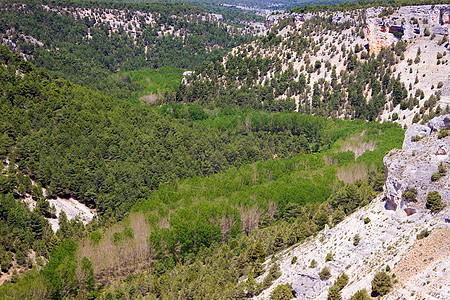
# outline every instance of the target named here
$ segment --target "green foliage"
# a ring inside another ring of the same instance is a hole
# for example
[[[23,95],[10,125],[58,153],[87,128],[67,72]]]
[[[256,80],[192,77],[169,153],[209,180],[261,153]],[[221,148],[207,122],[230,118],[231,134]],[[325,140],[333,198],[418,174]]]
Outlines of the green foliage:
[[[48,2],[47,5],[56,11],[44,9],[41,5],[27,5],[20,9],[8,1],[3,3],[0,13],[0,22],[5,32],[9,30],[29,35],[43,43],[42,47],[25,41],[19,34],[12,34],[11,39],[38,67],[42,67],[76,83],[88,85],[93,88],[112,94],[127,98],[138,90],[148,90],[145,83],[133,80],[133,74],[128,78],[128,71],[142,69],[145,74],[149,68],[156,69],[163,67],[188,68],[192,69],[196,66],[214,58],[241,43],[251,41],[252,37],[238,33],[234,26],[230,24],[234,30],[227,30],[227,24],[204,20],[209,13],[201,8],[176,3],[156,3],[136,4],[112,2],[106,3],[73,2],[63,3]],[[70,13],[77,9],[90,9],[105,14],[115,9],[123,11],[128,22],[133,16],[140,20],[134,22],[138,26],[135,38],[124,30],[129,24],[114,30],[110,23],[98,21],[94,17],[76,18]],[[172,26],[186,36],[160,35],[163,26],[167,28]],[[138,15],[143,12],[151,13],[155,22],[147,23],[144,18]],[[119,70],[119,75],[110,76]],[[90,38],[86,38],[89,32]]]
[[[353,239],[353,244],[354,246],[358,246],[360,242],[361,239],[359,235],[357,234],[356,234]]]
[[[372,291],[373,295],[378,296],[383,296],[387,294],[390,290],[392,286],[391,280],[390,276],[383,271],[384,272],[379,272],[375,274],[374,278],[371,283],[372,283]]]
[[[48,252],[50,249],[51,240],[53,233],[49,224],[38,208],[30,211],[25,203],[15,198],[13,192],[15,189],[15,182],[7,183],[11,180],[16,180],[15,174],[7,172],[7,174],[0,173],[0,180],[3,184],[3,193],[0,193],[0,266],[2,272],[8,272],[15,258],[18,267],[26,269],[31,267],[27,255],[31,249],[35,250],[37,256],[41,256],[48,257]]]
[[[333,255],[330,251],[329,253],[327,253],[325,260],[325,262],[332,261],[333,259]]]
[[[438,135],[438,138],[441,139],[447,137],[449,135],[449,131],[444,129],[441,129]]]
[[[402,198],[405,200],[410,201],[417,201],[417,189],[413,187],[408,187],[402,194]]]
[[[439,180],[441,177],[440,173],[438,172],[434,172],[436,173],[432,173],[431,180],[432,181],[434,182],[435,181]]]
[[[77,263],[75,259],[75,252],[77,248],[77,244],[71,240],[65,240],[62,244],[51,252],[49,261],[40,272],[49,283],[49,288],[52,292],[53,298],[67,297],[76,295],[78,287],[77,288],[78,283],[76,275],[76,267]]]
[[[254,261],[260,260],[264,260],[266,253],[264,249],[263,245],[261,242],[257,242],[255,245],[251,254],[251,259]]]
[[[100,240],[101,240],[103,236],[102,233],[98,232],[99,231],[95,231],[90,233],[89,238],[96,244],[98,244]]]
[[[296,257],[298,256],[293,256],[291,260],[291,264],[295,264],[296,263],[298,258]]]
[[[428,237],[430,233],[428,230],[429,229],[423,229],[418,235],[417,233],[417,238],[418,240]]]
[[[128,227],[125,227],[122,233],[124,237],[130,239],[134,238],[134,232],[132,228],[127,226]]]
[[[124,236],[122,232],[115,232],[112,236],[112,240],[114,244],[116,244],[122,241]]]
[[[345,273],[341,273],[343,274],[339,275],[333,285],[329,289],[328,295],[327,296],[327,300],[341,300],[342,298],[340,291],[347,285],[349,279],[347,275]]]
[[[430,191],[427,196],[426,200],[427,200],[426,204],[426,208],[431,210],[433,213],[437,213],[441,211],[444,207],[441,196],[438,191]]]
[[[323,280],[327,280],[327,279],[331,278],[331,272],[329,268],[330,267],[325,266],[319,273],[319,277]]]
[[[351,296],[349,300],[369,300],[371,299],[367,291],[368,290],[363,289],[358,291],[353,295]]]
[[[290,284],[288,283],[286,284],[281,284],[276,287],[273,291],[270,297],[271,300],[288,300],[293,299],[292,289]]]
[[[375,195],[373,190],[367,183],[357,179],[354,183],[348,184],[337,191],[331,200],[331,204],[336,208],[341,207],[347,215],[352,212],[363,203],[371,200]]]
[[[364,224],[367,224],[371,222],[369,221],[371,221],[369,217],[366,217],[364,220]]]
[[[334,285],[338,287],[339,290],[342,290],[347,284],[349,280],[349,276],[344,273],[342,273],[342,274],[338,276],[334,284]]]
[[[389,265],[386,265],[386,272],[389,272],[391,269]]]
[[[84,290],[90,293],[94,292],[95,284],[94,273],[93,271],[92,264],[88,258],[84,257],[81,261],[81,271],[78,279],[81,284],[81,290]]]
[[[268,274],[267,274],[262,283],[262,287],[263,289],[267,288],[271,285],[273,281],[277,279],[281,276],[281,272],[279,264],[275,263],[276,264],[273,264],[269,270]]]

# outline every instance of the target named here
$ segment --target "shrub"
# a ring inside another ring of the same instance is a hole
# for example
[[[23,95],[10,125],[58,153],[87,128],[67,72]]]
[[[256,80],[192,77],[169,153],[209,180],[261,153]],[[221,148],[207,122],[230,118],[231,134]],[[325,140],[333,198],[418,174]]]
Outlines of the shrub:
[[[333,255],[330,251],[329,253],[327,253],[325,260],[326,262],[334,260],[333,259]]]
[[[431,179],[432,182],[439,180],[441,176],[439,172],[436,172],[432,174]]]
[[[377,273],[372,281],[372,292],[373,296],[383,296],[387,294],[390,290],[392,286],[391,279],[389,275],[385,272],[381,272]]]
[[[329,288],[329,289],[327,297],[327,300],[342,300],[341,291],[337,286],[334,285]]]
[[[438,135],[438,139],[441,139],[448,136],[449,135],[449,131],[448,130],[444,130],[444,129],[440,131]]]
[[[399,116],[398,117],[398,113],[393,113],[392,115],[392,119],[393,121],[398,120]]]
[[[316,268],[317,266],[317,261],[316,263],[315,259],[312,259],[311,261],[310,268]]]
[[[130,227],[126,227],[125,229],[124,227],[123,233],[124,237],[130,238],[134,238],[134,232],[132,228]]]
[[[443,166],[443,162],[442,162],[439,164],[438,171],[441,177],[444,177],[445,176],[447,171],[444,165]]]
[[[342,298],[340,291],[347,285],[349,279],[347,275],[344,273],[342,273],[336,280],[333,285],[334,286],[331,286],[328,293],[327,300],[341,300]]]
[[[331,276],[331,272],[330,270],[327,266],[325,267],[320,271],[318,275],[319,275],[319,276],[322,280],[326,280],[330,278]]]
[[[343,273],[339,276],[338,276],[334,284],[336,286],[341,290],[346,286],[349,280],[349,276],[344,273]]]
[[[90,233],[89,237],[94,243],[98,244],[102,237],[102,234],[100,232],[96,231],[95,231],[91,233]]]
[[[434,213],[440,212],[444,207],[441,196],[438,191],[432,191],[428,193],[427,198],[426,207],[432,211]]]
[[[356,246],[359,244],[360,240],[360,238],[358,234],[356,234],[353,239],[353,245]]]
[[[387,265],[386,268],[386,272],[389,272],[391,269],[389,265]]]
[[[115,232],[112,237],[112,241],[116,244],[122,240],[123,238],[123,236],[121,232]]]
[[[267,274],[262,283],[262,289],[266,289],[267,288],[272,284],[272,282],[281,276],[280,266],[279,265],[275,263],[269,270],[268,274]]]
[[[369,217],[366,217],[364,220],[364,224],[367,224],[371,221]]]
[[[369,300],[371,299],[366,289],[362,289],[364,290],[360,290],[353,295],[351,296],[349,300]]]
[[[419,141],[424,138],[424,136],[420,136],[416,135],[418,136],[414,136],[410,139],[414,142],[415,142]]]
[[[297,261],[297,256],[294,256],[291,261],[291,264],[295,264]]]
[[[422,230],[418,235],[417,233],[417,238],[418,240],[428,237],[430,233],[429,233],[428,229],[426,229]]]
[[[270,297],[271,300],[288,300],[293,298],[293,295],[291,286],[288,282],[287,284],[278,285],[273,291]]]
[[[402,194],[402,198],[405,200],[410,201],[417,201],[417,189],[415,188],[408,187]]]

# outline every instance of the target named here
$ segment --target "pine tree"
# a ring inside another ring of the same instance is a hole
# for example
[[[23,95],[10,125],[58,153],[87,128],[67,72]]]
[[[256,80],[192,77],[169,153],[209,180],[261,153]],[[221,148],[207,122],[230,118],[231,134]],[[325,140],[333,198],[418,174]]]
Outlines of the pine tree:
[[[426,207],[432,211],[434,213],[440,212],[444,207],[441,196],[438,191],[430,191],[427,196],[427,200]]]
[[[384,296],[385,295],[389,292],[392,286],[391,279],[389,275],[385,272],[381,272],[377,273],[372,281],[372,291],[374,295]]]

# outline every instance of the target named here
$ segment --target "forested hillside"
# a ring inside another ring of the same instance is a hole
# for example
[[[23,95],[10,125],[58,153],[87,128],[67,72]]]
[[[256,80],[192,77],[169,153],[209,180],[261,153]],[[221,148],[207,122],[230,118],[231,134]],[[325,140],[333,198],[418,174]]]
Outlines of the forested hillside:
[[[220,60],[197,67],[194,74],[188,76],[178,91],[176,101],[219,107],[250,107],[271,112],[289,109],[303,113],[331,117],[372,120],[390,120],[409,125],[422,120],[426,121],[449,110],[446,72],[449,61],[444,57],[448,51],[448,38],[444,33],[431,35],[431,31],[448,30],[436,19],[433,24],[425,19],[419,23],[415,21],[414,8],[407,10],[381,8],[370,12],[357,6],[335,6],[345,11],[319,12],[322,8],[298,9],[303,14],[293,14],[271,19],[272,28],[268,35],[249,44],[237,47]],[[403,12],[411,25],[408,35],[399,32],[397,36],[390,34],[392,44],[384,44],[383,37],[373,38],[383,34],[383,27],[368,27],[369,20],[397,28],[408,28],[399,23]],[[393,14],[388,20],[381,19]],[[441,101],[445,93],[447,100]],[[427,52],[421,55],[422,48]]]
[[[23,3],[16,1],[3,1],[0,5],[0,21],[2,44],[8,45],[10,49],[23,54],[38,67],[42,67],[76,83],[101,90],[105,93],[126,97],[141,86],[130,83],[129,77],[110,78],[110,74],[122,70],[135,70],[146,67],[155,69],[162,67],[192,68],[226,52],[233,47],[252,39],[251,35],[241,34],[241,29],[220,21],[203,9],[182,4],[163,4],[157,3],[141,4],[93,2],[77,2],[27,1]]]
[[[379,121],[412,119],[417,112],[414,123],[445,112],[446,108],[438,105],[446,86],[438,85],[424,92],[422,88],[430,82],[425,63],[439,61],[439,68],[449,68],[444,55],[437,59],[433,52],[448,47],[442,37],[431,39],[422,32],[412,42],[401,39],[377,53],[368,53],[365,2],[342,5],[348,9],[337,14],[319,13],[324,7],[300,8],[303,20],[292,17],[267,20],[272,31],[260,38],[249,36],[247,28],[224,22],[204,9],[177,3],[121,3],[111,2],[7,1],[0,4],[0,25],[3,44],[0,48],[0,299],[245,299],[268,294],[269,288],[281,274],[276,255],[330,227],[335,227],[349,215],[368,204],[382,191],[385,178],[383,158],[390,150],[402,146],[404,131],[399,124]],[[84,224],[80,217],[71,218],[49,203],[58,200],[87,204],[97,215]],[[417,62],[409,61],[415,41],[430,42]],[[194,70],[182,80],[185,69]],[[416,76],[418,82],[407,85]]]
[[[97,278],[102,280],[117,269],[140,270],[143,264],[161,275],[172,270],[177,262],[191,264],[202,251],[237,238],[247,239],[246,234],[260,235],[257,229],[269,226],[266,237],[260,241],[265,251],[271,253],[295,242],[304,235],[292,238],[282,236],[288,226],[300,226],[300,232],[307,230],[306,236],[332,221],[327,216],[336,208],[336,222],[356,207],[369,201],[382,182],[381,159],[385,152],[401,142],[402,130],[390,124],[367,124],[363,122],[337,121],[290,112],[271,114],[259,111],[206,110],[199,106],[177,104],[155,107],[123,102],[49,75],[1,47],[2,109],[2,159],[9,166],[2,179],[5,184],[2,193],[2,220],[5,229],[17,234],[22,231],[26,238],[19,243],[3,243],[2,258],[5,272],[12,266],[42,264],[42,258],[50,256],[50,262],[39,272],[3,290],[3,296],[40,291],[49,297],[64,297],[95,290],[83,284],[84,273],[75,273],[77,261]],[[74,197],[96,208],[100,216],[100,224],[111,223],[111,217],[122,218],[134,204],[133,212],[124,223],[110,228],[100,228],[94,223],[86,227],[77,221],[69,222],[60,215],[60,230],[54,235],[44,217],[53,217],[45,198],[31,182],[46,188],[47,196]],[[304,225],[289,225],[302,210],[303,205],[308,209],[315,226],[302,229]],[[34,195],[38,204],[32,212],[19,200],[27,193]],[[136,251],[148,248],[132,261],[117,259],[123,253]],[[235,251],[236,260],[252,247],[250,240]],[[64,261],[74,266],[66,273],[61,273],[60,264]],[[245,263],[234,270],[243,276],[251,264]],[[81,247],[72,245],[62,242],[69,237],[79,240]],[[364,180],[370,175],[370,182],[359,181],[346,187],[339,181],[352,182],[358,178]],[[40,261],[29,258],[30,249],[37,249]],[[134,225],[141,211],[145,213],[144,224]],[[223,171],[227,173],[210,178],[198,178]],[[277,242],[271,239],[273,230],[281,237]],[[350,205],[345,193],[354,193]],[[111,247],[109,256],[104,255],[104,247]],[[156,260],[156,264],[143,263],[150,258]],[[237,284],[235,274],[230,284]],[[181,179],[193,177],[189,182]]]

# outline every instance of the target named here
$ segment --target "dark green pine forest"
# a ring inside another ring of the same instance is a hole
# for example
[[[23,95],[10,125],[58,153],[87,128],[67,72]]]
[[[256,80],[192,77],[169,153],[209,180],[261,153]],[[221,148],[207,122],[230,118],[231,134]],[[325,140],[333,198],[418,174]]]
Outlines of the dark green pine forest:
[[[243,63],[239,57],[225,69],[218,67],[223,55],[231,48],[254,39],[201,18],[206,10],[182,4],[151,3],[143,4],[89,2],[28,2],[24,5],[9,1],[1,3],[0,26],[5,46],[0,46],[0,250],[1,277],[6,279],[0,289],[0,299],[188,299],[243,299],[259,294],[281,274],[278,266],[264,270],[263,262],[274,254],[317,233],[327,225],[334,226],[360,207],[368,204],[382,189],[384,178],[382,159],[387,151],[401,146],[404,132],[397,124],[372,122],[363,112],[350,120],[328,118],[327,114],[293,111],[291,102],[270,102],[270,109],[257,105],[255,99],[271,94],[267,87],[255,87],[260,90],[246,101],[233,90],[209,89],[197,83],[187,86],[181,85],[181,75],[166,80],[178,82],[175,87],[161,84],[154,73],[165,76],[174,68],[193,69],[213,77],[212,69],[226,77],[232,69],[241,74]],[[156,23],[143,29],[137,42],[120,30],[110,35],[108,26],[95,26],[91,18],[74,19],[71,12],[80,9],[119,9],[130,19],[136,11],[153,11],[159,16]],[[72,197],[97,211],[97,217],[88,224],[55,212],[48,199]],[[157,104],[148,104],[136,98],[153,83],[164,90]],[[184,38],[171,35],[157,37],[161,23],[189,32]],[[69,8],[63,12],[42,10],[42,5]],[[29,35],[42,42],[44,46],[27,42]],[[60,225],[55,233],[50,226],[52,219]],[[152,82],[136,78],[151,73]],[[171,15],[190,16],[189,22]],[[364,72],[364,67],[356,63],[358,72]],[[266,38],[260,38],[259,43],[271,42]],[[271,67],[277,62],[265,62]]]

